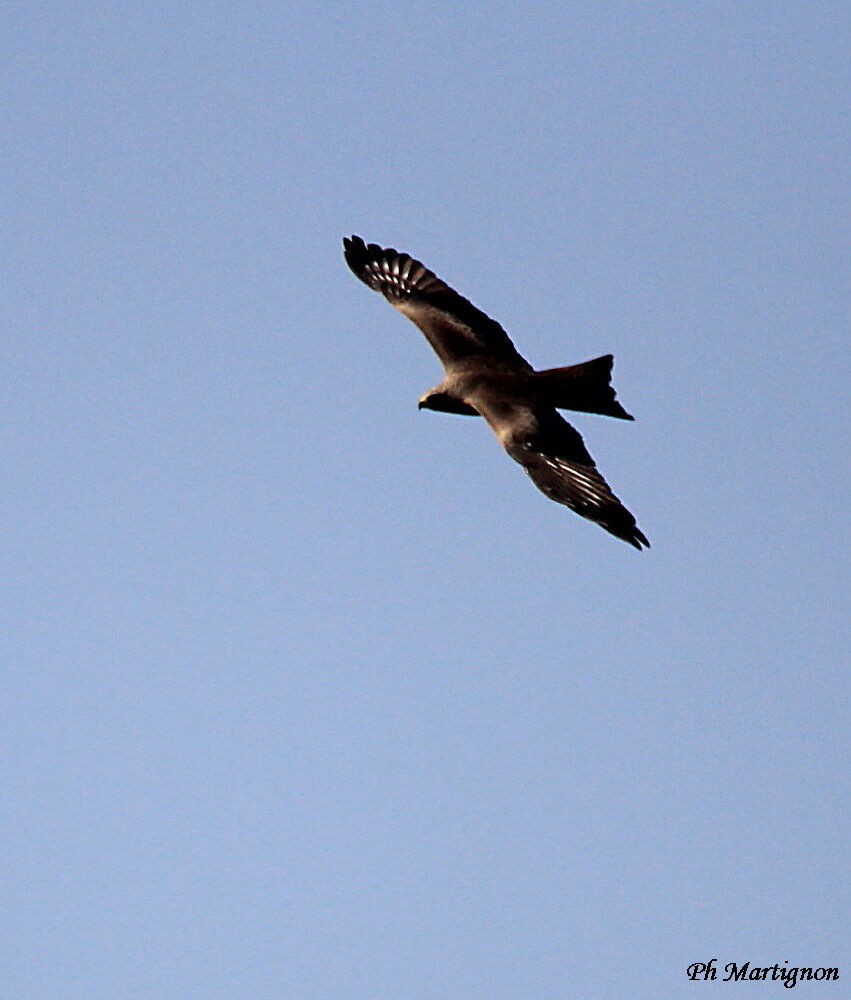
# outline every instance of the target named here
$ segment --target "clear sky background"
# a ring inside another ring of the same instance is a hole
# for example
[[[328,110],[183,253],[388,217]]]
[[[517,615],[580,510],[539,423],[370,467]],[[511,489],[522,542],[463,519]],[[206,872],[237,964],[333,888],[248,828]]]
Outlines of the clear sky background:
[[[684,970],[698,960],[841,967],[844,984],[797,986],[796,998],[848,996],[849,734],[846,625],[848,293],[848,9],[844,3],[231,4],[110,2],[6,5],[3,16],[2,559],[4,996],[18,1000],[672,1000],[777,996],[778,984],[689,984]],[[348,273],[339,242],[349,232],[411,252],[507,327],[521,352],[541,368],[614,352],[616,387],[635,424],[579,415],[575,421],[604,473],[654,544],[642,555],[540,495],[480,421],[415,409],[441,371],[419,331]]]

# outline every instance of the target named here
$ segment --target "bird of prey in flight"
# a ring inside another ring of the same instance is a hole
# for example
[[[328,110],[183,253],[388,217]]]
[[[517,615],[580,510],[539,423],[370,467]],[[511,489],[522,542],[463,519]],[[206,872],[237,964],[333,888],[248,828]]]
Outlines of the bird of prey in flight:
[[[458,414],[483,416],[510,457],[522,466],[537,487],[549,498],[563,504],[639,550],[650,544],[631,513],[624,507],[601,476],[579,433],[556,410],[567,409],[633,420],[617,401],[610,383],[613,355],[607,355],[573,366],[537,371],[518,353],[504,329],[411,256],[352,237],[343,240],[345,261],[356,276],[379,293],[421,329],[445,368],[444,379],[420,398],[418,407]]]

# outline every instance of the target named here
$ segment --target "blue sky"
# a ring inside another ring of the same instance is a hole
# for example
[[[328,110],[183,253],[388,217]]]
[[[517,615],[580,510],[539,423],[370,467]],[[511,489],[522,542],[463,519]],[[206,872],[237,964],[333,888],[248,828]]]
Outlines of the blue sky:
[[[769,996],[780,984],[689,984],[684,969],[697,960],[839,967],[848,979],[847,391],[849,14],[841,3],[628,3],[276,5],[151,3],[11,5],[3,14],[3,199],[2,585],[5,995],[33,1000],[434,1000],[586,1000]],[[507,327],[523,355],[542,368],[614,352],[616,388],[637,423],[575,418],[602,471],[654,544],[642,555],[539,494],[479,420],[416,411],[416,399],[440,374],[421,334],[344,268],[339,238],[352,233],[411,252]],[[795,997],[839,997],[842,987],[809,985]]]

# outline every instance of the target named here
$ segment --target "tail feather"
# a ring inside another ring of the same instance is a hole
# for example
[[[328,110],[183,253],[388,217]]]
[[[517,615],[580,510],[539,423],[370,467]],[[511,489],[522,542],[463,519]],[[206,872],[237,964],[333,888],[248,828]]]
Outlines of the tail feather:
[[[634,419],[616,399],[615,391],[610,383],[614,355],[608,354],[579,364],[534,372],[530,377],[531,387],[540,400],[558,408],[604,415],[627,420]]]

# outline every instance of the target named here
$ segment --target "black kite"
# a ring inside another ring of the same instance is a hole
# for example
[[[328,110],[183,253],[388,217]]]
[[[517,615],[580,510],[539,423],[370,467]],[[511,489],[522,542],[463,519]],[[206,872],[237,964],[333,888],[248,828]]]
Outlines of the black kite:
[[[560,408],[633,420],[617,401],[610,383],[613,355],[607,355],[576,365],[537,372],[516,350],[507,334],[500,326],[409,255],[352,237],[343,241],[345,260],[355,275],[415,323],[425,335],[446,370],[444,380],[419,398],[420,408],[484,417],[511,458],[523,466],[535,485],[550,498],[567,506],[638,549],[650,545],[630,512],[619,501],[602,478],[579,433],[556,410]]]

